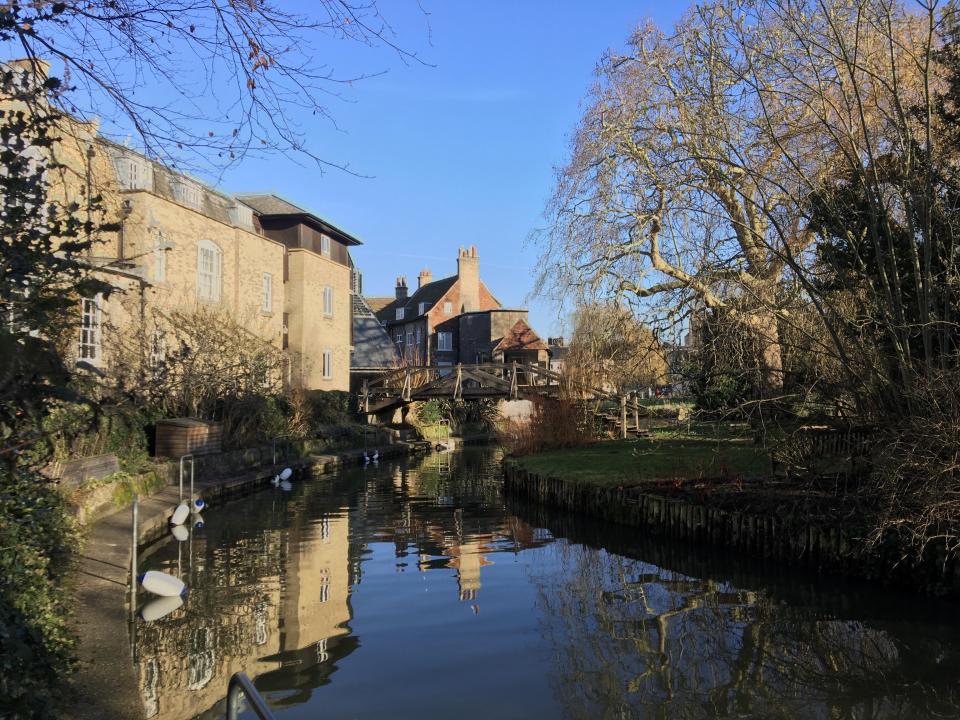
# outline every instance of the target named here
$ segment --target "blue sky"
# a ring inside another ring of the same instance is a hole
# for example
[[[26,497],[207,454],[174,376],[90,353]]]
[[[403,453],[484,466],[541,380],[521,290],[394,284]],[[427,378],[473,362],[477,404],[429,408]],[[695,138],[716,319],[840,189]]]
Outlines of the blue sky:
[[[664,26],[674,23],[686,3],[608,1],[600,4],[566,0],[456,2],[452,0],[421,0],[427,19],[414,1],[388,0],[380,6],[397,31],[397,42],[430,64],[404,63],[391,51],[334,42],[318,49],[318,62],[328,62],[346,74],[387,72],[358,82],[329,105],[338,127],[326,121],[302,122],[314,151],[330,161],[347,163],[365,179],[336,170],[323,171],[294,158],[251,159],[227,171],[220,184],[226,191],[273,191],[342,226],[365,242],[353,255],[364,273],[364,291],[370,295],[392,294],[396,275],[405,273],[412,287],[421,268],[429,267],[437,278],[455,272],[457,247],[475,244],[481,257],[481,273],[495,295],[507,306],[523,306],[531,290],[538,251],[526,243],[529,232],[543,223],[542,213],[552,187],[553,167],[562,163],[596,64],[604,49],[622,47],[631,30],[647,17]],[[559,312],[544,302],[530,302],[531,320],[542,335],[560,331]]]

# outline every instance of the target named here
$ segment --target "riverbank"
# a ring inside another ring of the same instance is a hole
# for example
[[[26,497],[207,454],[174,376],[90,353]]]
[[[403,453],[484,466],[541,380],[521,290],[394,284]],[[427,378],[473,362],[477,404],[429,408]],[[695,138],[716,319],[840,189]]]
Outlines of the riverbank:
[[[836,512],[841,496],[836,487],[780,482],[762,474],[764,459],[753,450],[725,444],[711,452],[708,447],[688,448],[684,442],[665,444],[616,442],[550,452],[508,460],[504,464],[505,489],[510,493],[537,502],[679,540],[731,549],[743,554],[818,571],[900,586],[936,594],[960,595],[960,561],[947,560],[942,548],[932,548],[922,563],[907,562],[908,553],[893,543],[869,550],[864,539],[866,531]],[[684,466],[683,474],[673,471]]]
[[[145,716],[131,653],[130,622],[131,509],[126,507],[106,514],[88,528],[82,552],[78,556],[71,589],[75,602],[74,626],[78,637],[78,667],[70,683],[73,695],[71,705],[63,710],[62,717],[78,720],[93,720],[102,718],[140,720]],[[226,478],[206,480],[198,478],[195,484],[196,492],[209,503],[209,517],[215,521],[218,504],[267,486],[277,469],[263,468]],[[168,531],[169,516],[180,498],[177,486],[167,486],[162,491],[140,500],[138,545],[155,540]],[[326,455],[313,455],[284,463],[294,469],[297,477],[333,472],[345,466],[363,463],[363,448]],[[426,448],[418,443],[397,443],[380,448],[381,457],[387,458],[412,454]]]

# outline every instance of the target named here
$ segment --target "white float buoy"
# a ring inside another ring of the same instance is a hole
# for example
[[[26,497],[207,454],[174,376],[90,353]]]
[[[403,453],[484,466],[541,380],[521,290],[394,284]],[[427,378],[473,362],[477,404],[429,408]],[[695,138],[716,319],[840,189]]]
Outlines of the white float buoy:
[[[196,520],[193,526],[196,529],[203,529],[205,526],[205,524],[201,517],[198,515]]]
[[[379,451],[375,449],[372,459],[376,463],[379,459]]]
[[[189,531],[185,526],[181,525],[176,525],[171,528],[172,535],[175,539],[180,542],[186,541],[189,537]]]
[[[280,484],[280,488],[283,490],[288,492],[292,490],[292,483],[286,480],[282,480]]]
[[[290,468],[285,468],[279,475],[280,480],[284,481],[289,480],[293,473],[293,470]]]
[[[370,463],[370,459],[366,451],[364,451],[363,456],[364,464]]]
[[[175,525],[180,525],[184,523],[189,516],[190,512],[189,506],[185,503],[181,503],[176,507],[170,520],[170,524]]]
[[[279,486],[280,482],[280,480],[279,475],[275,475],[272,479],[271,482],[274,487],[275,487]]]
[[[198,514],[202,512],[205,509],[206,505],[205,501],[201,498],[195,498],[192,503],[191,509],[193,513]]]
[[[176,595],[156,598],[147,603],[140,611],[140,617],[145,621],[150,622],[158,620],[183,606],[184,601],[182,596]]]
[[[168,574],[159,571],[151,570],[143,574],[138,578],[143,588],[149,592],[164,597],[178,597],[186,594],[187,589],[184,583],[180,579]]]

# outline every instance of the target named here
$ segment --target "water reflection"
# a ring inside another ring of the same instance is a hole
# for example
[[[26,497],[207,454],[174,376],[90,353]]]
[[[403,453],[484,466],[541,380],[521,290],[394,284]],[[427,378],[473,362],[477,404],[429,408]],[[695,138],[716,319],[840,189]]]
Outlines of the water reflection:
[[[271,489],[208,511],[207,526],[182,544],[166,540],[144,550],[145,567],[183,576],[191,591],[183,607],[156,621],[137,624],[136,659],[149,718],[223,717],[227,681],[233,672],[245,670],[280,717],[602,717],[633,718],[767,717],[862,718],[957,716],[960,636],[949,605],[811,578],[718,553],[656,540],[566,515],[504,503],[496,455],[487,450],[471,450],[299,481],[289,493]]]
[[[689,566],[712,578],[736,578],[745,564],[720,553],[674,545],[672,549],[627,531],[608,528],[600,534],[592,523],[535,510],[538,520],[572,542],[557,542],[532,568],[531,576],[538,588],[542,631],[556,651],[553,686],[569,717],[718,718],[903,718],[960,716],[960,636],[952,605],[823,578],[795,577],[789,584],[767,572],[764,590],[740,590],[727,579],[703,579],[638,559],[685,553],[687,559],[673,557],[673,568]],[[605,549],[592,543],[601,536]],[[809,604],[813,588],[817,604]]]

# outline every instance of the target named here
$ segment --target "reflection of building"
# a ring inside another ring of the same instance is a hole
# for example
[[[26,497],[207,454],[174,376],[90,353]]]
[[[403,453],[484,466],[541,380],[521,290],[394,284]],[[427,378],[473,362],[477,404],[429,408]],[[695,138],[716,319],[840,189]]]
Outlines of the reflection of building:
[[[481,553],[486,549],[481,542],[474,540],[464,543],[450,545],[447,550],[451,557],[448,565],[457,570],[457,580],[459,591],[459,600],[464,601],[471,601],[477,599],[481,583],[480,575],[482,567],[493,564]]]

